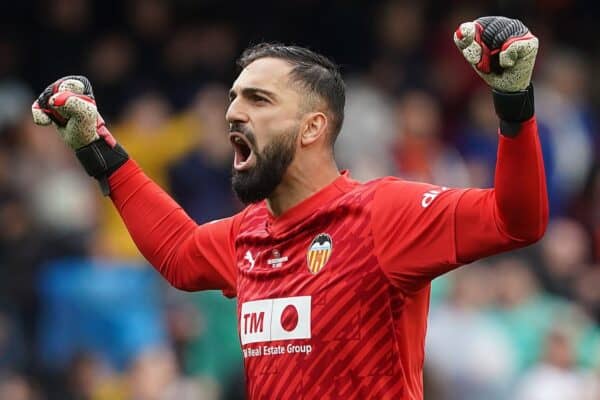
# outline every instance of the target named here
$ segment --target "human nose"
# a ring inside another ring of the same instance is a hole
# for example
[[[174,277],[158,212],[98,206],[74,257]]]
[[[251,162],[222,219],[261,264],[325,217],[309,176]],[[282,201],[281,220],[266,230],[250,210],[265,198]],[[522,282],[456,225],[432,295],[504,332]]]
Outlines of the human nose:
[[[243,107],[240,103],[239,99],[235,98],[230,104],[227,110],[226,115],[226,119],[228,123],[240,122],[245,123],[249,120],[248,114],[244,111]]]

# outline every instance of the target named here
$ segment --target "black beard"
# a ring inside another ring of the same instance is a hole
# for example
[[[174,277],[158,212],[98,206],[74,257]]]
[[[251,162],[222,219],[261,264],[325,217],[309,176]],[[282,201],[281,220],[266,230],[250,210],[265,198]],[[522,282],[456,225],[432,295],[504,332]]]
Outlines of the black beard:
[[[235,193],[239,200],[245,204],[255,203],[260,201],[269,197],[275,189],[281,182],[284,174],[294,158],[296,147],[296,130],[294,127],[294,131],[287,132],[275,138],[264,149],[261,154],[256,151],[254,136],[251,132],[244,132],[254,148],[253,150],[256,161],[255,166],[248,170],[242,171],[232,170],[232,186]]]

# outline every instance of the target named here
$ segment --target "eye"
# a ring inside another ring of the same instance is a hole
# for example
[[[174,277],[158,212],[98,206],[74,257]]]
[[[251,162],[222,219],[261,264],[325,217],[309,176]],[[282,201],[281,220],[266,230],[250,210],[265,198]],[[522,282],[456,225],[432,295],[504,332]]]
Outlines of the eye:
[[[251,96],[252,101],[256,103],[268,103],[268,99],[260,95],[256,95],[256,94]]]
[[[237,94],[232,90],[231,89],[227,95],[227,101],[228,99],[230,104],[231,103],[234,101],[237,96]]]

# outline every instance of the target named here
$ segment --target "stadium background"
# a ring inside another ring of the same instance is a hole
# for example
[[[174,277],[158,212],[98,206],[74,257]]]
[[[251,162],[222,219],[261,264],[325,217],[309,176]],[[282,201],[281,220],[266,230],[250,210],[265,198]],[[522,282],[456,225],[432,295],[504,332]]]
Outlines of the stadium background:
[[[600,102],[598,16],[593,3],[573,0],[483,1],[318,1],[136,0],[124,1],[47,0],[3,3],[0,20],[0,400],[63,399],[243,399],[243,387],[234,303],[213,292],[189,294],[170,289],[137,253],[113,209],[51,129],[33,126],[28,109],[36,94],[63,74],[86,74],[92,81],[101,111],[115,136],[153,179],[169,190],[198,223],[225,216],[241,208],[228,189],[231,152],[225,133],[226,90],[235,76],[234,59],[247,44],[267,40],[307,45],[340,63],[347,83],[346,122],[336,150],[340,164],[361,180],[388,174],[450,186],[487,186],[492,185],[497,123],[487,90],[455,49],[451,36],[458,23],[483,15],[503,15],[521,18],[542,41],[534,76],[537,109],[551,201],[551,222],[544,240],[528,249],[479,262],[434,281],[427,345],[426,399],[515,399],[600,399],[600,187],[597,113]]]

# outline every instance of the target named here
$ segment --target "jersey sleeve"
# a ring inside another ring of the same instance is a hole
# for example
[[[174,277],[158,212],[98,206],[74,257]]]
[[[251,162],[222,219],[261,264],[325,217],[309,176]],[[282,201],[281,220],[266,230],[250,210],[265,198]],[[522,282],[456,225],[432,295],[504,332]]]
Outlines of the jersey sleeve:
[[[376,255],[383,271],[394,285],[400,287],[405,293],[417,291],[435,277],[457,266],[455,219],[459,200],[464,193],[465,189],[451,189],[423,183],[404,181],[397,179],[386,179],[377,188],[373,200],[371,225]]]
[[[191,291],[210,289],[221,289],[226,296],[232,297],[236,295],[236,272],[234,242],[241,223],[243,212],[232,217],[200,225],[196,224],[172,198],[155,183],[147,177],[133,160],[130,160],[110,176],[111,198],[136,245],[142,254],[157,270],[166,279],[175,287],[182,290]]]
[[[548,204],[543,163],[535,118],[523,123],[519,134],[514,138],[508,138],[500,135],[494,189],[450,189],[427,184],[390,179],[381,182],[375,192],[373,200],[371,225],[376,253],[383,271],[394,285],[409,293],[419,290],[436,277],[458,266],[484,257],[530,244],[542,237],[548,222]]]

